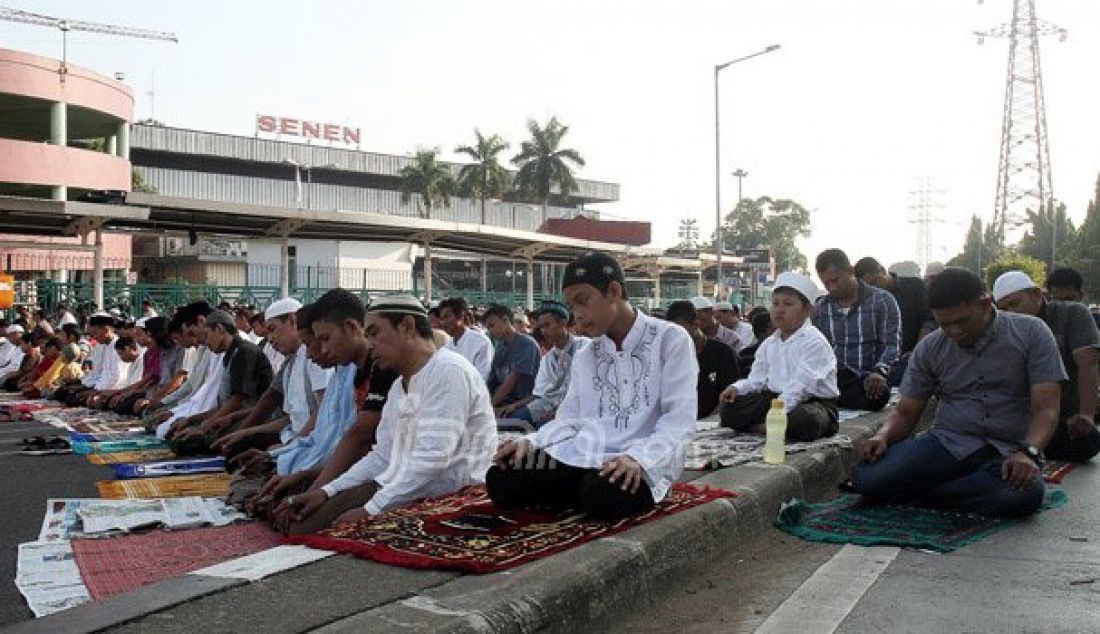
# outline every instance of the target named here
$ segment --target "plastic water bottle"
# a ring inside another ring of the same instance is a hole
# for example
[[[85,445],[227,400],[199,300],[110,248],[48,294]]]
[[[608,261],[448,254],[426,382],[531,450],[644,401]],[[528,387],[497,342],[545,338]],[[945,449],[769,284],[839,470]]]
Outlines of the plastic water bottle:
[[[782,464],[785,460],[785,437],[787,422],[787,415],[785,409],[785,403],[780,399],[773,399],[765,421],[766,429],[766,440],[763,452],[763,458],[766,463],[775,464]]]

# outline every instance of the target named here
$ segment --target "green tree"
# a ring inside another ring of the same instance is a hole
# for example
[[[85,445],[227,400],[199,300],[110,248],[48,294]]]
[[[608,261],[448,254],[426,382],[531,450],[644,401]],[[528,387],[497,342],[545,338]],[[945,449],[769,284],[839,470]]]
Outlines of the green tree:
[[[563,138],[569,130],[569,126],[562,125],[554,116],[544,126],[540,126],[534,119],[528,120],[527,125],[530,138],[522,143],[519,153],[510,160],[519,169],[515,179],[515,189],[530,199],[542,205],[543,222],[547,217],[547,205],[555,186],[560,194],[566,195],[578,189],[571,165],[578,168],[586,165],[578,150],[560,147]]]
[[[433,210],[438,206],[448,206],[456,188],[454,176],[448,167],[437,160],[439,149],[417,150],[412,163],[403,167],[397,172],[400,179],[401,199],[402,204],[408,204],[412,199],[413,195],[417,195],[417,209],[423,218],[431,218]]]
[[[764,196],[757,198],[744,198],[726,217],[723,224],[723,245],[726,250],[757,248],[769,248],[779,271],[805,269],[807,262],[805,255],[799,251],[795,243],[797,238],[810,236],[812,225],[809,211],[796,202],[788,199],[776,199]]]
[[[985,273],[985,278],[988,288],[992,289],[995,280],[1002,274],[1008,271],[1018,270],[1027,274],[1037,286],[1042,287],[1046,279],[1046,265],[1040,260],[1017,251],[1010,250],[1004,253],[987,267]]]
[[[1084,279],[1084,289],[1087,296],[1092,302],[1100,301],[1100,176],[1098,176],[1095,188],[1093,199],[1089,202],[1085,219],[1078,231],[1076,257],[1073,266],[1078,269]]]
[[[141,193],[157,193],[156,187],[147,183],[144,178],[143,174],[139,168],[135,167],[132,170],[132,180],[131,191]]]
[[[474,162],[462,166],[459,172],[457,183],[458,191],[463,195],[479,198],[481,207],[481,225],[486,223],[486,198],[502,198],[509,186],[510,174],[499,162],[498,155],[510,146],[497,134],[486,137],[475,127],[476,141],[474,145],[463,145],[455,148],[456,153],[468,156]]]
[[[947,266],[966,268],[981,277],[983,269],[989,266],[1001,253],[1003,249],[999,241],[996,229],[991,223],[983,227],[982,220],[974,214],[965,239],[962,252],[949,260]]]
[[[1076,235],[1077,231],[1072,222],[1067,216],[1065,204],[1060,204],[1055,208],[1049,205],[1043,210],[1039,212],[1028,210],[1026,222],[1030,227],[1027,233],[1022,237],[1018,248],[1020,252],[1047,263],[1051,271],[1061,263],[1066,263],[1075,259]],[[1056,232],[1051,232],[1056,226]]]

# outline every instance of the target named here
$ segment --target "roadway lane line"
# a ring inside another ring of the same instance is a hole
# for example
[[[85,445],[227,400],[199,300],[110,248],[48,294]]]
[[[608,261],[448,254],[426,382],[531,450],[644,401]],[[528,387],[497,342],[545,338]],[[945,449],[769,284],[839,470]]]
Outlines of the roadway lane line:
[[[802,634],[833,633],[855,607],[863,595],[894,560],[900,549],[895,547],[861,547],[846,544],[834,557],[820,567],[755,630],[759,634],[783,633]]]

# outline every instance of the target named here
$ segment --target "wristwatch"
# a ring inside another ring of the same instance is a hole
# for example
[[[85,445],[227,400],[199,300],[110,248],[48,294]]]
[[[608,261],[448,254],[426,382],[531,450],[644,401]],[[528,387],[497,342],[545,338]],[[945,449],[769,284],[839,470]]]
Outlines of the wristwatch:
[[[1045,462],[1045,458],[1041,450],[1033,445],[1024,444],[1021,445],[1019,450],[1030,459],[1041,469],[1044,467]]]

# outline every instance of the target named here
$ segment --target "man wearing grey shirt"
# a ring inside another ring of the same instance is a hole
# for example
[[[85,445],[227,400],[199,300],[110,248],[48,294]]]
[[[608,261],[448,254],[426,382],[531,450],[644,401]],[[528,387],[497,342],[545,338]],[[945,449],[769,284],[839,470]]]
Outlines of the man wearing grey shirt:
[[[887,501],[906,501],[998,517],[1015,517],[1033,514],[1043,502],[1044,485],[1040,476],[1044,451],[1058,424],[1060,384],[1067,379],[1053,334],[1039,318],[996,311],[980,280],[967,270],[950,268],[935,277],[928,289],[929,305],[940,328],[921,341],[914,350],[901,389],[901,400],[886,424],[862,446],[863,462],[853,467],[852,490],[867,497]],[[935,423],[930,431],[907,440],[933,392],[940,396]]]

